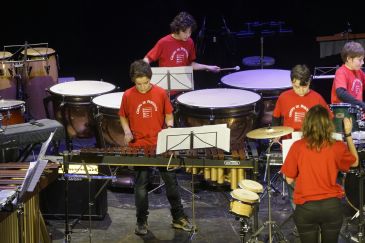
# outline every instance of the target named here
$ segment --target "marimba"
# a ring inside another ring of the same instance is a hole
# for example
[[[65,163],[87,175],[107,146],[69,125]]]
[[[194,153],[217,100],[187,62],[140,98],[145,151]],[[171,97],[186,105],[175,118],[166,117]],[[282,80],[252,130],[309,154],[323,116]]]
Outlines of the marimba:
[[[40,180],[34,191],[31,193],[26,193],[22,202],[18,203],[18,208],[11,209],[6,211],[0,211],[0,242],[25,242],[30,243],[51,242],[41,213],[39,209],[39,191],[46,187],[50,182],[57,178],[57,172],[58,164],[48,163]],[[20,163],[0,163],[0,190],[16,190],[18,186],[22,184],[29,166],[28,162],[24,162]]]

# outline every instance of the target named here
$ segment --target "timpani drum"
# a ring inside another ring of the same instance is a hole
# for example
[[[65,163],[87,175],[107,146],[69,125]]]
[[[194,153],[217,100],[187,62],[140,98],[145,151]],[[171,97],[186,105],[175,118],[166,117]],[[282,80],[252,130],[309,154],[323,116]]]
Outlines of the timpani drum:
[[[226,87],[235,88],[253,91],[259,93],[262,97],[262,101],[260,104],[260,112],[259,117],[261,117],[259,127],[263,127],[271,123],[272,117],[272,113],[275,107],[276,102],[278,97],[282,91],[289,89],[292,87],[289,70],[269,69],[260,69],[256,70],[251,70],[236,72],[222,77],[221,81]]]
[[[254,209],[254,205],[259,202],[259,195],[254,192],[244,189],[240,188],[242,189],[236,189],[230,192],[232,198],[230,204],[230,212],[236,215],[241,216],[250,217],[252,214]]]
[[[183,127],[187,127],[217,124],[226,124],[231,130],[231,142],[236,143],[243,142],[248,131],[252,130],[257,119],[258,111],[256,108],[257,103],[261,100],[260,95],[250,91],[235,89],[221,88],[223,89],[206,89],[193,91],[182,94],[177,97],[178,121],[179,125]]]
[[[0,102],[0,112],[2,116],[2,120],[0,122],[2,126],[12,125],[17,124],[24,123],[25,121],[24,115],[25,109],[25,103],[24,101],[16,100],[9,100],[1,99]]]
[[[263,186],[259,183],[253,180],[246,179],[239,181],[239,186],[241,189],[245,189],[255,193],[262,193],[263,191]]]
[[[49,90],[53,104],[54,114],[55,118],[63,124],[67,129],[67,133],[70,138],[76,137],[81,138],[89,138],[94,136],[95,121],[93,118],[93,110],[92,99],[97,96],[111,92],[116,88],[114,85],[107,82],[83,80],[84,81],[73,81],[54,85]]]
[[[9,60],[12,56],[12,53],[5,51],[0,51],[0,99],[16,99],[16,81],[14,77],[14,74],[13,63],[10,63]]]
[[[95,106],[94,117],[96,118],[97,126],[97,134],[96,136],[98,143],[101,147],[114,146],[127,146],[124,140],[124,132],[120,122],[120,118],[118,113],[121,105],[122,99],[124,92],[115,92],[106,94],[93,98],[92,102]]]
[[[43,100],[47,95],[47,89],[54,85],[58,83],[58,65],[55,50],[50,48],[36,47],[27,49],[27,70],[28,78],[25,84],[25,93],[28,95],[26,100],[27,104],[28,112],[32,118],[37,119],[41,119],[46,117],[45,111],[42,107],[43,107]],[[21,53],[24,55],[24,49]]]

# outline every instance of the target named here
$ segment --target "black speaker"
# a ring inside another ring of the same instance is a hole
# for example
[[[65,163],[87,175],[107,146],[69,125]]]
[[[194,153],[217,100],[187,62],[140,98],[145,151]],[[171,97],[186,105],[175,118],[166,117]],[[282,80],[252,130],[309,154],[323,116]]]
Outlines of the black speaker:
[[[105,216],[107,212],[107,193],[106,186],[102,187],[106,180],[93,180],[89,181],[81,178],[69,178],[68,187],[68,201],[69,217],[72,218],[89,219],[89,190],[90,192],[90,202],[93,202],[91,209],[91,218],[97,220],[102,220]],[[63,177],[60,177],[43,190],[40,193],[40,208],[44,218],[55,218],[60,219],[65,218],[65,181]]]

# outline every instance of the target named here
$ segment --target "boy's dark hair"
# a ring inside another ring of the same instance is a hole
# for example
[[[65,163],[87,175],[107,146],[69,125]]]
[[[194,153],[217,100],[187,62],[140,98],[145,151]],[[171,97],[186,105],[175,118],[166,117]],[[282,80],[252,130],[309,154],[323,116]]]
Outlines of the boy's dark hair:
[[[175,16],[173,20],[170,24],[170,27],[171,33],[178,33],[181,31],[185,31],[189,28],[191,28],[192,33],[197,27],[196,21],[195,20],[189,13],[185,12],[180,12],[179,14]]]
[[[294,66],[291,71],[290,76],[292,82],[296,79],[300,81],[300,86],[307,86],[311,81],[311,74],[309,69],[306,65],[300,64],[295,66]]]
[[[130,72],[129,70],[130,77],[133,82],[135,82],[136,79],[140,77],[148,77],[150,80],[152,76],[152,71],[150,66],[151,65],[144,61],[145,60],[140,59],[133,62],[130,66]]]

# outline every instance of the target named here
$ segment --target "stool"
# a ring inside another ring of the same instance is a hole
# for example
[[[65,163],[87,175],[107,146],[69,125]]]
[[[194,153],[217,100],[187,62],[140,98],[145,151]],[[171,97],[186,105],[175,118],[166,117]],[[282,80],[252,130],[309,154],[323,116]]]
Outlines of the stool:
[[[248,57],[244,57],[242,60],[242,64],[246,66],[253,67],[260,67],[261,65],[261,57],[259,56],[250,56]],[[262,63],[264,67],[273,66],[275,63],[275,59],[271,57],[265,56],[263,56],[262,59]]]

